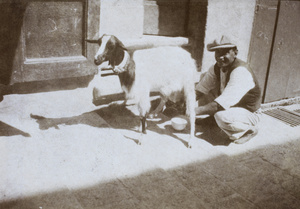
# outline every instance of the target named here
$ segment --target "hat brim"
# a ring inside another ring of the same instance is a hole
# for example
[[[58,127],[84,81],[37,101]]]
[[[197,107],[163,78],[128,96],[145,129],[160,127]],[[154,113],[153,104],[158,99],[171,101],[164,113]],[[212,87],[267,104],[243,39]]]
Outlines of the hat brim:
[[[233,44],[227,44],[225,45],[221,45],[208,48],[208,51],[214,51],[218,49],[233,48],[237,46]]]

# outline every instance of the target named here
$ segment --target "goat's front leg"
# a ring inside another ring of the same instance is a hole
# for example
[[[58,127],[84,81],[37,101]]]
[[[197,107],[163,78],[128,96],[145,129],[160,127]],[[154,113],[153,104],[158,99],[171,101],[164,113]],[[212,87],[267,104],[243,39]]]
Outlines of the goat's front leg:
[[[146,116],[141,116],[140,121],[141,121],[141,125],[140,129],[141,133],[138,143],[138,145],[141,145],[144,137],[145,134],[146,136]]]
[[[146,126],[147,126],[146,122],[146,118],[149,112],[151,104],[150,103],[150,92],[146,91],[145,92],[141,92],[138,104],[138,108],[140,113],[141,129],[140,130],[141,134],[140,136],[139,143],[137,144],[142,144],[144,136],[146,135]]]

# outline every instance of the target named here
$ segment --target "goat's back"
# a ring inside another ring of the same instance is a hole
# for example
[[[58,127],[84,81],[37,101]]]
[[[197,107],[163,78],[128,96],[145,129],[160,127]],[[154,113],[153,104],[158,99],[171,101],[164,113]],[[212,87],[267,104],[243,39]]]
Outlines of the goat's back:
[[[188,83],[194,86],[193,78],[196,71],[196,66],[195,62],[192,58],[190,53],[182,48],[178,47],[159,47],[155,48],[134,51],[133,58],[136,64],[136,81],[142,83],[137,86],[143,86],[147,85],[152,90],[156,90],[165,91],[164,93],[168,94],[170,92],[181,91],[184,85]]]

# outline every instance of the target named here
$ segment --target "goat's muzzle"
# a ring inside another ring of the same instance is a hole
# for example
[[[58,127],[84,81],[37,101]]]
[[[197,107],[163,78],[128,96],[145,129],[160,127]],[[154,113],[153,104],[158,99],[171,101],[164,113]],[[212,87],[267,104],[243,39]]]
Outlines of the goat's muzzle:
[[[95,65],[99,66],[102,62],[97,59],[95,59],[94,62]]]
[[[98,56],[98,57],[94,59],[95,66],[96,64],[97,66],[101,64],[105,61],[106,61],[105,57],[103,56]]]

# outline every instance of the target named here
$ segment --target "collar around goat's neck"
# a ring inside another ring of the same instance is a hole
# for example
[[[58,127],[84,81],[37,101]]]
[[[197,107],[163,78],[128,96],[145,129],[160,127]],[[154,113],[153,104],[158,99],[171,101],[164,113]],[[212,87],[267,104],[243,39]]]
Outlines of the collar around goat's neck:
[[[124,51],[124,55],[123,59],[119,65],[114,66],[113,71],[117,73],[121,73],[126,71],[129,64],[130,57],[129,53],[125,50]]]

